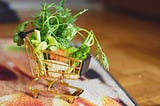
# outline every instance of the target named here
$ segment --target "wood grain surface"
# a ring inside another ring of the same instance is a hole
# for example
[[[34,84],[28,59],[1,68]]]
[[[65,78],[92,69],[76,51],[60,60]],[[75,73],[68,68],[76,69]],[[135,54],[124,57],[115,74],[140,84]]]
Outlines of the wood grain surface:
[[[138,103],[139,105],[144,106],[148,105],[152,106],[156,106],[160,105],[160,24],[157,22],[146,20],[117,13],[109,11],[90,11],[79,18],[79,19],[76,23],[82,27],[94,30],[96,35],[103,47],[105,52],[109,58],[110,62],[110,71],[112,74],[118,81],[129,93]],[[8,23],[6,24],[0,24],[0,38],[9,37],[11,38],[18,23]],[[22,21],[30,19],[34,12],[19,12],[19,16],[22,18]]]

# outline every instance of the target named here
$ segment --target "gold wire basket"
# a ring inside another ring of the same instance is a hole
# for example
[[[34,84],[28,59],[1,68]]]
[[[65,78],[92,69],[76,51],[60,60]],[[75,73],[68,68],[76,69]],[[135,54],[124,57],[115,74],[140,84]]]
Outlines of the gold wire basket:
[[[36,52],[34,47],[31,42],[30,43],[29,37],[25,37],[24,40],[24,42],[26,49],[30,65],[31,71],[32,74],[34,78],[33,79],[30,83],[29,85],[29,89],[32,93],[34,98],[38,98],[40,92],[41,93],[45,93],[52,94],[55,96],[57,96],[65,100],[69,103],[73,103],[76,97],[77,99],[79,96],[84,90],[80,88],[73,86],[72,86],[64,80],[67,79],[76,80],[80,78],[81,75],[87,71],[90,60],[90,56],[84,61],[69,57],[64,56],[53,52],[51,51],[45,50]],[[53,91],[52,87],[55,85],[60,85],[69,88],[74,89],[74,91],[72,94],[68,94],[60,92],[54,89]],[[42,90],[34,87],[32,86],[36,84],[36,82],[41,79],[43,79],[47,81],[47,90]]]

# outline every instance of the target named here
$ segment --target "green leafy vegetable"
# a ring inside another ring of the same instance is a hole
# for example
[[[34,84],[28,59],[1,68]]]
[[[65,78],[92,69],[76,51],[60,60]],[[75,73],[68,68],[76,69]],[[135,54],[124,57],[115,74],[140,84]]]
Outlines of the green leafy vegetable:
[[[100,44],[94,34],[93,31],[89,31],[80,27],[75,24],[75,22],[77,19],[77,17],[87,11],[87,9],[85,9],[81,11],[74,15],[72,15],[71,10],[67,8],[65,8],[65,1],[67,0],[61,0],[60,4],[58,5],[53,4],[55,3],[49,4],[44,3],[40,6],[42,6],[41,12],[34,16],[33,20],[28,21],[23,23],[19,25],[13,39],[17,44],[19,46],[23,45],[24,41],[22,37],[20,37],[20,33],[24,31],[27,25],[30,24],[38,30],[34,30],[34,31],[30,37],[31,42],[35,48],[35,49],[42,59],[43,59],[43,55],[38,51],[44,50],[48,50],[55,51],[61,49],[59,50],[64,50],[65,55],[75,58],[83,60],[87,58],[88,55],[90,55],[91,47],[95,44],[97,48],[96,57],[104,67],[104,68],[108,68],[108,62],[107,58],[100,45]],[[71,45],[72,40],[78,35],[85,39],[81,46],[77,48]],[[82,31],[86,33],[86,35],[83,34]]]

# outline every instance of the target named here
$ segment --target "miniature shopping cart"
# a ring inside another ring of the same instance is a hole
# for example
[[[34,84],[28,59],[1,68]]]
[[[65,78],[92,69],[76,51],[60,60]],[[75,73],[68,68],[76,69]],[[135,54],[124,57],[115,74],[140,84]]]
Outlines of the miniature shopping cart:
[[[67,80],[65,79],[74,80],[79,79],[81,75],[83,75],[88,69],[89,64],[91,55],[90,57],[89,55],[88,58],[84,61],[69,57],[64,56],[54,52],[47,50],[42,50],[37,52],[31,42],[29,38],[29,36],[24,36],[24,33],[19,35],[23,35],[22,38],[23,38],[27,53],[30,65],[31,71],[32,74],[34,78],[33,79],[30,83],[29,86],[29,91],[30,89],[32,93],[34,98],[38,98],[39,94],[39,93],[43,93],[52,94],[57,97],[63,98],[65,100],[69,103],[73,103],[75,98],[79,97],[79,96],[83,91],[83,89],[73,86],[72,86],[64,80]],[[45,90],[40,89],[33,87],[37,82],[37,81],[41,79],[46,80],[47,84],[47,89]],[[59,90],[53,89],[52,88],[57,85],[66,88],[74,89],[74,92],[70,93],[67,94],[67,93],[60,92]],[[25,33],[26,35],[28,34],[26,33]]]

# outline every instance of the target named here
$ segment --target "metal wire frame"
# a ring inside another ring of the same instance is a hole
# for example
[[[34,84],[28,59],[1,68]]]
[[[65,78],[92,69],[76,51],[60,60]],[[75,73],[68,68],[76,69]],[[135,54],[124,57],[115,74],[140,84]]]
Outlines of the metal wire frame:
[[[36,52],[34,47],[31,43],[28,37],[25,37],[24,40],[28,58],[30,64],[31,72],[34,78],[33,79],[30,83],[28,87],[31,91],[33,95],[34,98],[37,98],[39,94],[39,93],[43,93],[52,94],[66,100],[69,103],[73,103],[75,98],[79,97],[79,96],[83,91],[83,89],[73,86],[69,85],[69,83],[65,82],[64,78],[65,79],[70,79],[75,80],[79,78],[80,77],[80,73],[82,66],[82,60],[80,60],[62,55],[55,53],[51,51],[45,50],[40,51]],[[60,91],[53,90],[51,89],[54,84],[59,84],[69,88],[75,89],[75,91],[71,94],[65,94],[58,92]],[[47,81],[48,82],[48,86],[47,90],[41,90],[37,88],[34,88],[33,85],[35,85],[38,80],[41,80],[39,79],[43,79]]]

